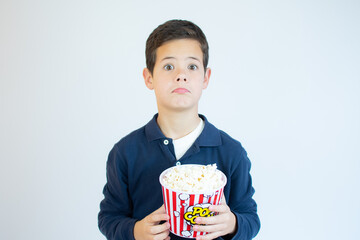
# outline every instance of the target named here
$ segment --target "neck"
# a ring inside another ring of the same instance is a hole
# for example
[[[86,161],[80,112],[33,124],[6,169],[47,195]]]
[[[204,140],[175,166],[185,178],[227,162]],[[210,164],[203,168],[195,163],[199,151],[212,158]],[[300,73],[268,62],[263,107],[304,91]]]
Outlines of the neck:
[[[169,114],[166,114],[159,111],[157,122],[161,130],[165,136],[169,138],[176,139],[183,137],[192,132],[198,125],[200,121],[200,117],[199,117],[197,112],[195,113],[191,113],[177,112]]]

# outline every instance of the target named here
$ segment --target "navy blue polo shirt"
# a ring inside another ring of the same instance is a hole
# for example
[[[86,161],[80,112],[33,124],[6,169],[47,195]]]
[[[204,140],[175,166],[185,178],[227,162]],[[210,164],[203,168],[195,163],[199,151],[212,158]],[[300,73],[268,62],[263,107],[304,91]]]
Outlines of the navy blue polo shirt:
[[[259,232],[260,222],[257,213],[257,206],[252,197],[254,193],[250,173],[251,164],[246,152],[240,143],[208,122],[204,115],[198,115],[204,120],[205,124],[203,131],[186,153],[177,161],[174,152],[172,139],[164,136],[159,127],[156,120],[158,115],[156,114],[150,122],[143,127],[134,131],[115,144],[109,154],[107,164],[107,182],[103,190],[104,198],[100,204],[100,211],[98,217],[98,222],[101,232],[110,240],[134,239],[133,230],[135,222],[142,219],[160,207],[163,203],[161,187],[159,177],[162,171],[177,164],[217,164],[218,169],[222,171],[227,177],[227,183],[224,189],[224,195],[228,205],[237,218],[237,231],[235,236],[224,236],[217,239],[232,239],[247,240],[252,238]],[[174,235],[170,234],[171,239],[185,239]]]

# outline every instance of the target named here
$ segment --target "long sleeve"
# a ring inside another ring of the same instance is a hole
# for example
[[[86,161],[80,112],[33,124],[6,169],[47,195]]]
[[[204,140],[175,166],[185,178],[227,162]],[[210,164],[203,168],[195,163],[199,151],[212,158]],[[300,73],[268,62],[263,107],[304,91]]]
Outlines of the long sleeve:
[[[250,174],[251,163],[247,156],[246,151],[243,149],[240,154],[237,167],[233,169],[231,176],[231,182],[229,198],[226,199],[229,206],[232,211],[235,215],[237,219],[237,233],[233,236],[224,236],[223,239],[242,240],[249,240],[255,237],[259,231],[260,227],[260,220],[257,213],[257,205],[252,197],[255,191],[252,185],[252,180]]]
[[[113,149],[110,151],[107,163],[107,182],[103,190],[104,198],[100,205],[100,211],[98,215],[98,222],[100,231],[106,236],[108,240],[134,239],[133,230],[136,221],[136,219],[131,218],[133,209],[129,195],[128,183],[127,168],[125,161],[122,162],[116,144]]]

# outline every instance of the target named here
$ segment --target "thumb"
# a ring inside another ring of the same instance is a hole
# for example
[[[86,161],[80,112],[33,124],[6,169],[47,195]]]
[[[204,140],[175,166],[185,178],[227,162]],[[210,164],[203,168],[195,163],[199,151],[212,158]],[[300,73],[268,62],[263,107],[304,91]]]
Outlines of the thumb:
[[[226,202],[225,195],[223,195],[221,200],[220,203],[222,205],[226,205],[227,203]]]

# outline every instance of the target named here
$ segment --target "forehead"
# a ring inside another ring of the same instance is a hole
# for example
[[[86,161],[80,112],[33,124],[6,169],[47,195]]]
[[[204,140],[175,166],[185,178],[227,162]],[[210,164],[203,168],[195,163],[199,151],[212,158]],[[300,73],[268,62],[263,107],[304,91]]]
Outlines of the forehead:
[[[176,39],[178,40],[173,40],[166,42],[157,49],[156,54],[156,61],[161,61],[162,59],[171,57],[172,58],[180,58],[178,59],[192,57],[198,58],[202,63],[203,59],[203,53],[201,49],[200,44],[197,40],[189,39]]]

